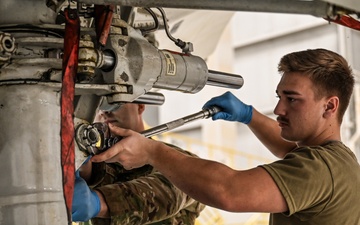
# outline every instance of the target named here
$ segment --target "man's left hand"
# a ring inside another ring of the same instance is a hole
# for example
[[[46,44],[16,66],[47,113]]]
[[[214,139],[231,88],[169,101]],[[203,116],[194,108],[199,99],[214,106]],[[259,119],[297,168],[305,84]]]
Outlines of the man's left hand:
[[[80,221],[84,222],[89,220],[94,217],[97,216],[100,211],[101,208],[100,201],[98,194],[94,191],[89,188],[86,182],[83,178],[80,177],[79,172],[80,171],[76,171],[76,177],[74,191],[72,207],[72,220],[75,221]]]

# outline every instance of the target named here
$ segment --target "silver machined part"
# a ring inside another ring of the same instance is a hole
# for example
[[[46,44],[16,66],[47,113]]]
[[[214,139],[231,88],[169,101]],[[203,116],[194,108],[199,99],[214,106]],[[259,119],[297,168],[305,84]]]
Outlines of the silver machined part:
[[[2,68],[0,79],[1,81],[18,80],[23,80],[27,79],[34,80],[43,80],[45,79],[53,81],[57,81],[61,80],[62,63],[61,52],[58,50],[63,47],[63,39],[61,38],[50,36],[52,37],[37,36],[36,32],[34,33],[28,33],[22,34],[23,30],[20,29],[21,36],[19,33],[14,34],[16,45],[15,53],[11,55],[11,63],[4,65]]]
[[[141,33],[130,26],[125,21],[115,18],[114,17],[107,43],[103,50],[105,53],[104,61],[106,66],[101,68],[103,71],[103,78],[106,83],[122,85],[127,87],[125,92],[114,94],[110,96],[107,96],[109,103],[124,102],[132,102],[140,96],[148,92],[152,88],[154,83],[161,72],[161,60],[157,49],[152,45],[148,41]],[[126,35],[122,33],[126,29]]]
[[[204,118],[208,118],[212,116],[221,111],[222,110],[218,107],[216,106],[212,106],[208,108],[203,110],[205,114],[206,117]]]
[[[76,127],[75,140],[79,148],[79,150],[86,154],[87,156],[92,154],[93,155],[98,153],[97,150],[96,144],[100,141],[101,141],[101,135],[97,129],[93,126],[90,124],[83,123],[81,124],[80,124]]]
[[[210,108],[204,109],[196,113],[183,117],[167,123],[157,126],[154,127],[146,130],[140,133],[146,137],[150,137],[156,135],[158,135],[167,131],[172,130],[183,125],[195,120],[202,119],[206,118],[205,119],[210,117],[218,112],[222,111],[221,110],[220,108],[215,106],[211,106]]]
[[[222,87],[226,88],[239,89],[243,86],[244,82],[244,79],[239,75],[231,74],[217,71],[211,70],[209,70],[208,73],[208,79],[206,84],[208,85]]]
[[[100,52],[100,51],[98,52],[99,56],[99,65],[98,63],[97,68],[100,68],[106,71],[108,71],[115,67],[115,62],[115,57],[114,57],[112,52],[108,51]],[[101,58],[100,57],[101,54]],[[100,60],[101,59],[101,63]]]
[[[108,98],[104,96],[104,98],[103,96],[100,102],[99,109],[103,111],[112,112],[117,110],[121,107],[122,103],[117,103],[109,104],[107,99]]]
[[[164,103],[165,99],[164,95],[161,93],[152,92],[148,92],[143,95],[140,96],[131,103],[135,103],[138,104],[157,105],[161,105]],[[124,103],[115,103],[117,102],[111,103],[109,105],[109,103],[106,97],[102,97],[99,107],[100,110],[111,112],[111,111],[115,111],[120,108],[122,104],[126,104]]]
[[[16,48],[15,42],[15,38],[9,33],[0,32],[0,65],[9,61],[11,57],[11,55],[15,52]]]
[[[98,59],[98,51],[94,48],[94,44],[91,39],[90,35],[83,35],[80,40],[79,44],[78,63],[78,68],[77,70],[78,74],[81,74],[81,80],[91,80],[95,74],[95,70]]]
[[[208,69],[206,64],[204,60],[198,56],[183,54],[179,54],[164,50],[160,51],[162,62],[162,72],[152,87],[157,88],[180,91],[186,93],[196,93],[203,89],[206,84],[208,76]]]
[[[165,96],[161,93],[153,92],[148,92],[146,93],[135,100],[134,101],[133,103],[141,104],[156,105],[161,105],[163,104],[165,100]]]
[[[102,60],[103,79],[106,83],[122,85],[128,89],[125,92],[117,93],[107,96],[108,103],[134,102],[153,88],[157,88],[178,91],[186,93],[196,93],[203,89],[206,84],[208,76],[208,69],[204,60],[197,56],[158,49],[154,46],[139,32],[120,19],[113,19],[113,21],[107,43],[102,51],[105,56]]]

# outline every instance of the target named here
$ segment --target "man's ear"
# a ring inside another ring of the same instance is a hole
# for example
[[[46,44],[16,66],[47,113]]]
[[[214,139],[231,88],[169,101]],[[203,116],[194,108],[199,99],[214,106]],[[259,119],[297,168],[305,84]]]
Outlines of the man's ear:
[[[323,115],[326,118],[328,118],[334,115],[336,116],[338,110],[339,104],[339,98],[336,96],[331,96],[333,97],[328,98]]]
[[[142,114],[144,112],[145,108],[145,104],[138,104],[138,110],[139,114]]]

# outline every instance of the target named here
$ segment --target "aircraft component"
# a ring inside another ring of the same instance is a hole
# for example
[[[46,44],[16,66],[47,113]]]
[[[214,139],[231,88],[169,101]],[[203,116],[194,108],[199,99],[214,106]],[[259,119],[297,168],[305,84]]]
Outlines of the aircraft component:
[[[81,166],[83,162],[85,162],[88,156],[99,154],[105,151],[122,139],[121,137],[113,137],[110,132],[108,125],[105,123],[97,122],[92,124],[86,123],[79,123],[76,128],[75,140],[79,151],[76,151],[76,159],[75,163],[77,169]],[[200,119],[206,119],[217,113],[221,111],[221,109],[215,106],[211,107],[189,115],[146,130],[140,133],[145,137],[150,137],[161,134],[168,131],[172,130],[193,121]]]
[[[72,220],[66,217],[66,213],[70,214],[71,193],[66,194],[66,204],[63,194],[61,156],[61,142],[60,111],[67,107],[60,107],[61,95],[63,86],[62,71],[65,67],[61,60],[68,55],[64,51],[64,38],[69,34],[65,27],[65,8],[73,9],[81,19],[79,51],[77,67],[74,88],[75,93],[66,94],[61,98],[71,98],[69,102],[74,103],[74,126],[91,123],[97,108],[112,110],[127,102],[132,102],[161,105],[166,97],[152,89],[163,89],[195,94],[208,85],[237,89],[243,86],[242,76],[207,69],[206,61],[194,54],[192,43],[172,37],[168,28],[166,14],[159,8],[160,15],[149,7],[158,7],[268,12],[298,13],[333,19],[338,15],[359,14],[359,4],[346,0],[346,7],[342,9],[341,1],[331,0],[332,4],[322,1],[252,0],[228,0],[174,1],[152,0],[147,1],[131,0],[91,0],[75,1],[53,0],[1,0],[0,7],[0,123],[3,131],[0,136],[1,171],[7,171],[0,174],[0,224],[27,225],[40,224],[63,225]],[[168,36],[181,50],[177,52],[157,48],[154,32],[164,28]],[[92,131],[88,131],[89,145],[97,141],[96,136]],[[71,156],[66,163],[70,163],[69,172],[73,171]],[[208,50],[203,58],[207,57],[212,50]],[[71,183],[67,188],[71,191]],[[133,7],[143,7],[137,10]],[[217,28],[212,27],[211,32]]]
[[[1,157],[0,172],[0,224],[26,225],[43,224],[63,225],[67,223],[65,205],[62,184],[62,174],[60,160],[60,116],[59,95],[60,89],[56,87],[45,86],[33,84],[9,84],[3,85],[0,82],[0,122],[3,132],[0,133],[0,153]]]
[[[12,54],[13,53],[15,52],[15,40],[13,36],[12,38],[12,35],[8,33],[0,32],[0,66],[5,63],[9,61]]]

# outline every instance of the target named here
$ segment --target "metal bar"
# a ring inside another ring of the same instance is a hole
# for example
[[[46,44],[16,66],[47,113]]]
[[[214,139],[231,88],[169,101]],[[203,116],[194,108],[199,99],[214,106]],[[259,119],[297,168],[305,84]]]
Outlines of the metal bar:
[[[183,117],[167,123],[146,130],[140,133],[145,137],[149,137],[160,134],[167,131],[174,129],[192,121],[205,118],[208,118],[217,113],[221,111],[219,107],[214,106],[207,109],[204,109],[199,112]]]
[[[233,74],[226,73],[218,71],[209,70],[208,73],[208,79],[206,84],[208,85],[222,87],[226,88],[239,89],[243,86],[244,82],[242,76]]]
[[[327,17],[331,6],[327,2],[321,1],[306,1],[284,0],[213,0],[199,0],[195,1],[191,0],[172,1],[166,0],[82,0],[83,3],[100,4],[114,4],[123,6],[144,7],[156,7],[175,8],[198,9],[218,10],[241,11],[266,12],[301,14],[307,14],[319,17]]]
[[[321,0],[321,1],[327,2],[331,4],[337,5],[342,7],[357,11],[358,12],[360,12],[360,1],[358,0]]]
[[[133,103],[141,104],[156,105],[162,105],[165,101],[165,97],[162,93],[152,92],[148,92],[143,95],[138,97],[138,98],[133,101]]]

